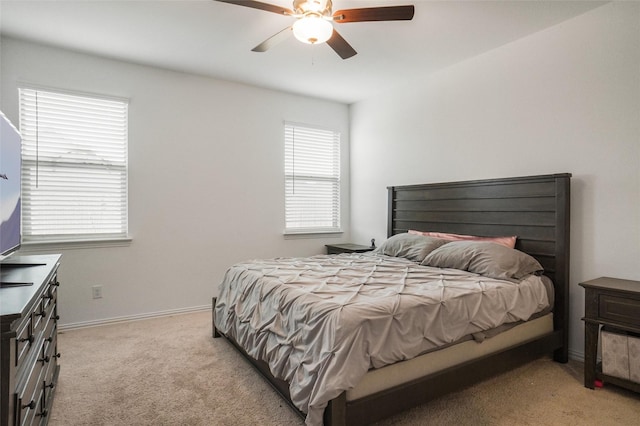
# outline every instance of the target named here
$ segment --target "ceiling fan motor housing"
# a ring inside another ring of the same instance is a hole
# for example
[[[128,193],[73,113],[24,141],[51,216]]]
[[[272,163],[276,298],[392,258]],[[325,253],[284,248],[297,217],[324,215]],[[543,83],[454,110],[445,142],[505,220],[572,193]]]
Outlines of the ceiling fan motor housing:
[[[308,13],[317,14],[326,17],[330,18],[332,15],[332,0],[293,0],[293,8],[295,13],[301,15],[310,14]]]

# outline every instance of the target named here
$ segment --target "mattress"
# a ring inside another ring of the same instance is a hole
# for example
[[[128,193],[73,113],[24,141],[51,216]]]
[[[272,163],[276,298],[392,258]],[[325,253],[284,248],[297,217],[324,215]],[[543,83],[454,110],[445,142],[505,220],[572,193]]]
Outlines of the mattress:
[[[553,332],[553,314],[549,313],[533,320],[521,323],[501,333],[480,342],[472,339],[421,355],[413,359],[397,363],[378,369],[370,370],[354,388],[346,391],[346,400],[350,401],[365,397],[374,393],[410,382],[428,375],[465,362],[495,353],[499,351],[540,337]]]
[[[251,357],[267,362],[273,375],[289,383],[292,402],[302,411],[307,413],[307,425],[322,424],[322,414],[328,402],[345,391],[355,389],[369,370],[411,359],[434,349],[457,342],[465,336],[511,323],[526,321],[549,306],[549,298],[542,278],[532,275],[518,282],[493,279],[460,270],[427,267],[403,258],[365,254],[351,254],[335,256],[316,256],[308,258],[285,258],[249,261],[235,265],[228,270],[220,287],[214,314],[217,329],[239,343]]]

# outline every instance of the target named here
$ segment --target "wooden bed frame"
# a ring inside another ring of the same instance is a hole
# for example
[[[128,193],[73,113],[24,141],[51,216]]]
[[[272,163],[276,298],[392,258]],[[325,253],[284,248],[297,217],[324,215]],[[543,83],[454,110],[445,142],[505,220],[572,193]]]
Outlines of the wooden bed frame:
[[[368,424],[416,406],[450,392],[458,390],[531,361],[545,354],[552,354],[557,362],[566,363],[568,358],[570,180],[571,174],[550,175],[389,187],[388,210],[388,237],[411,229],[483,236],[518,236],[516,248],[538,259],[555,285],[554,320],[554,331],[541,337],[421,378],[356,400],[347,401],[345,392],[330,402],[324,413],[324,424],[335,426]],[[305,415],[291,403],[287,383],[272,376],[266,363],[253,359],[230,337],[224,336],[257,369],[304,419]],[[222,337],[213,323],[213,337]]]

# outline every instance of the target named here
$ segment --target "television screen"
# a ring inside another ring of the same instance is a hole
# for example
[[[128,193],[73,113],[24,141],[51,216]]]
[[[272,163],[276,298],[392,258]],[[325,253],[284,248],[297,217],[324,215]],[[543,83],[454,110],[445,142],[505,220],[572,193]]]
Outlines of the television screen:
[[[21,135],[0,110],[0,124],[1,128],[0,141],[0,256],[5,256],[18,249],[21,243]]]

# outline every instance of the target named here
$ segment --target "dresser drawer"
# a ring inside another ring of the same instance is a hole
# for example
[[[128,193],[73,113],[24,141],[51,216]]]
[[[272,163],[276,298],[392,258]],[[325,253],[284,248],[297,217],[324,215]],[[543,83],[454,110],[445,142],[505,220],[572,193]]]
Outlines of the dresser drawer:
[[[49,331],[49,335],[43,340],[42,354],[41,358],[45,364],[55,360],[59,355],[57,353],[57,329],[54,321],[51,322],[52,326]]]
[[[52,400],[57,382],[57,378],[56,374],[57,370],[57,358],[53,356],[57,353],[56,343],[54,341],[52,353],[54,354],[50,358],[50,362],[47,363],[43,372],[43,375],[41,383],[43,390],[43,398],[42,405],[44,409],[42,412],[43,416],[46,417],[48,413],[45,408],[49,406]]]
[[[57,327],[55,313],[56,303],[51,303],[42,311],[44,318],[41,314],[38,328],[42,329],[35,334],[35,343],[31,347],[24,359],[23,372],[21,376],[22,383],[18,384],[17,390],[16,417],[16,425],[22,425],[40,424],[41,417],[48,415],[46,408],[46,394],[52,395],[52,386],[48,387],[52,382],[57,363]]]
[[[42,396],[41,375],[43,371],[43,362],[38,361],[31,363],[26,382],[18,387],[16,409],[16,424],[21,425],[27,425],[32,423],[36,415],[42,409]],[[42,352],[38,351],[38,358]]]
[[[18,327],[15,346],[15,364],[19,369],[22,364],[32,346],[34,342],[34,334],[32,328],[31,317],[27,317],[25,321]]]
[[[51,306],[56,303],[57,292],[53,289],[57,288],[53,286],[49,286],[42,296],[42,306],[45,311],[50,311]]]
[[[46,316],[46,312],[44,306],[43,300],[41,298],[34,308],[32,314],[31,313],[32,321],[33,333],[36,334],[44,329],[44,320]]]
[[[631,325],[640,325],[640,299],[631,298],[608,294],[599,294],[599,317],[603,318],[603,319]]]
[[[49,284],[46,293],[51,298],[55,300],[57,297],[57,290],[60,284],[58,280],[57,274],[56,274],[50,279]]]
[[[52,329],[55,327],[58,318],[56,314],[57,306],[54,299],[54,302],[48,304],[44,311],[44,319],[42,324],[42,328],[44,333],[44,339],[50,338]]]

